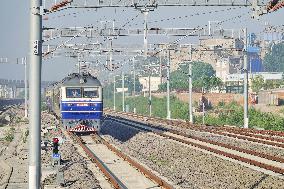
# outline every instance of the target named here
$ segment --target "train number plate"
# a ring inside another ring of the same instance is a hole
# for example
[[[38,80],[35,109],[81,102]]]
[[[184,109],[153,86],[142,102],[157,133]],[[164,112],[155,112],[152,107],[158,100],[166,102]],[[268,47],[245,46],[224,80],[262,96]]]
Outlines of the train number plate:
[[[86,103],[81,103],[77,104],[77,106],[88,106],[88,104]]]

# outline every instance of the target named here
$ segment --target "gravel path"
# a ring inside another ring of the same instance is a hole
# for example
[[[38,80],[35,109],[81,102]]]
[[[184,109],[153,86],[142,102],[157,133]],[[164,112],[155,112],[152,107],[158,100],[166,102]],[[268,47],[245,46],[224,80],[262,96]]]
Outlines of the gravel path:
[[[0,159],[1,163],[0,168],[0,187],[9,189],[20,188],[27,188],[27,178],[28,172],[27,174],[28,154],[27,143],[25,133],[28,127],[27,123],[23,120],[23,108],[19,106],[14,106],[1,113],[0,118],[0,124],[2,124],[2,127],[0,127]]]
[[[110,122],[106,121],[102,128],[102,134],[112,143],[118,146],[124,152],[140,160],[140,161],[169,179],[182,188],[214,188],[219,189],[244,188],[242,189],[252,188],[256,189],[261,188],[271,188],[280,189],[284,188],[284,180],[258,172],[246,167],[240,165],[193,149],[185,146],[181,147],[181,145],[170,140],[158,137],[148,133],[135,131],[127,127],[123,127]]]
[[[63,168],[62,166],[61,170],[63,171],[65,186],[70,189],[99,189],[101,188],[98,181],[92,172],[87,166],[88,160],[80,155],[74,145],[68,141],[59,146],[59,151],[61,155]],[[55,126],[53,125],[59,126],[59,121],[52,115],[45,112],[42,115],[43,130],[50,126]],[[44,135],[45,140],[52,141],[52,138],[56,137],[60,137],[66,140],[65,136],[59,130],[55,129]],[[47,151],[43,150],[42,153],[42,162],[46,164],[51,164],[52,149],[50,147]],[[43,182],[45,185],[54,184],[56,183],[56,174],[52,174],[46,178]]]

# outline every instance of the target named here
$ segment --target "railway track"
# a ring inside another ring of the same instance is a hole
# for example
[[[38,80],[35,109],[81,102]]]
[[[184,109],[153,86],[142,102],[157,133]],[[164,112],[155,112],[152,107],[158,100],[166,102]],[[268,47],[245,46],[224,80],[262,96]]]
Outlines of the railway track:
[[[148,169],[141,165],[137,162],[131,158],[127,156],[121,152],[102,138],[97,135],[85,136],[79,136],[72,133],[68,132],[72,139],[81,146],[92,162],[94,162],[97,166],[108,179],[110,181],[114,188],[121,189],[131,188],[140,189],[151,188],[156,189],[161,188],[170,189],[175,188],[164,180],[160,178],[153,173]]]
[[[160,136],[182,143],[188,145],[194,146],[207,151],[226,157],[248,164],[252,165],[256,168],[260,168],[264,171],[267,171],[272,174],[277,172],[278,176],[283,176],[284,172],[284,158],[277,157],[267,154],[245,149],[238,147],[230,145],[212,141],[205,139],[193,136],[187,135],[178,131],[168,129],[161,127],[154,126],[137,121],[129,120],[125,118],[112,116],[107,116],[106,120],[114,121],[123,125],[137,129],[153,133]]]
[[[251,129],[245,130],[247,129],[228,127],[218,127],[199,125],[193,125],[187,122],[175,120],[168,120],[160,118],[144,116],[131,113],[121,112],[116,112],[112,110],[109,109],[104,112],[108,112],[112,114],[117,114],[126,116],[130,118],[144,122],[146,121],[154,125],[165,126],[167,126],[179,128],[184,128],[196,131],[210,133],[227,137],[240,139],[253,142],[277,147],[284,148],[284,137],[284,132],[278,131],[267,131]]]

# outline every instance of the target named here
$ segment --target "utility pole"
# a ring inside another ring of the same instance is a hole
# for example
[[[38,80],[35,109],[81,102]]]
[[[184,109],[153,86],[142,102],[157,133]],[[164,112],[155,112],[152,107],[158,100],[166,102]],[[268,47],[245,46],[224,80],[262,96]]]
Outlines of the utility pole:
[[[116,77],[114,74],[114,81],[113,94],[113,108],[115,112],[116,109]]]
[[[81,74],[81,61],[80,63],[81,59],[80,58],[81,54],[79,53],[77,58],[78,64],[78,73]]]
[[[148,80],[149,92],[149,103],[148,101],[149,105],[149,115],[151,118],[152,112],[152,105],[151,90],[151,70],[149,66],[149,76]]]
[[[190,61],[188,65],[188,69],[189,83],[189,121],[192,125],[193,123],[193,118],[192,103],[192,45],[190,45]]]
[[[170,49],[168,49],[168,55],[167,70],[167,119],[171,119],[170,104]]]
[[[159,72],[161,73],[159,73],[160,79],[160,84],[162,84],[162,57],[160,52],[159,55],[160,64],[160,68]]]
[[[244,71],[244,128],[248,128],[248,124],[249,120],[248,115],[248,74],[247,51],[247,28],[245,28],[244,31],[244,47],[243,51],[244,55],[243,57],[244,59],[244,63],[243,67]]]
[[[109,54],[110,52],[109,57],[109,69],[111,70],[115,69],[113,67],[113,54],[112,43],[112,39],[110,39],[110,47]]]
[[[136,79],[135,66],[135,57],[133,57],[133,88],[134,86],[133,92],[133,96],[135,96],[136,91],[135,87],[136,87],[135,81],[136,81],[135,77]]]
[[[142,14],[143,12],[144,18],[144,55],[147,56],[148,52],[148,33],[147,18],[148,14],[150,10],[146,8],[145,9],[141,9]]]
[[[27,70],[27,60],[25,56],[23,59],[22,57],[22,62],[24,65],[25,72],[25,76],[24,80],[26,81],[24,81],[25,85],[24,83],[25,87],[25,118],[29,117],[28,116],[28,105],[27,103],[28,99],[27,94],[28,96],[27,83],[27,73],[28,75]]]
[[[125,98],[124,85],[124,73],[122,73],[122,105],[123,107],[122,108],[124,113],[125,109]]]
[[[29,124],[29,175],[28,181],[29,189],[40,189],[41,171],[41,151],[40,147],[41,141],[40,136],[41,138],[41,75],[42,53],[42,15],[43,11],[42,6],[42,0],[30,0],[30,59],[30,75],[29,80],[30,84],[29,86],[30,90],[29,97],[30,101],[29,105],[30,109]]]
[[[208,21],[208,35],[211,36],[211,21]]]

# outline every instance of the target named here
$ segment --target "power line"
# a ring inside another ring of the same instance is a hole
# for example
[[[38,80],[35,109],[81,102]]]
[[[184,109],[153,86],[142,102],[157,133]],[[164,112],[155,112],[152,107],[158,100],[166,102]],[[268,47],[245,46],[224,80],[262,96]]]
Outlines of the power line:
[[[180,41],[188,37],[197,31],[202,30],[209,25],[207,25],[207,24],[202,27],[199,26],[195,27],[196,30],[187,35],[180,38],[166,45],[169,45],[167,46],[171,45],[176,44]],[[135,58],[142,55],[143,52],[139,53],[141,54],[137,54],[137,55],[131,58],[128,59],[124,59],[124,60],[117,63],[118,65],[121,64],[121,66],[116,66],[117,69],[121,67],[126,63],[131,61],[132,59],[133,58]],[[235,19],[239,19],[245,15],[243,13],[242,15],[236,16],[219,22],[218,25],[219,25],[226,22],[231,21]],[[166,49],[164,48],[160,50],[159,50],[155,53],[150,56],[153,57],[158,54],[164,50]]]

